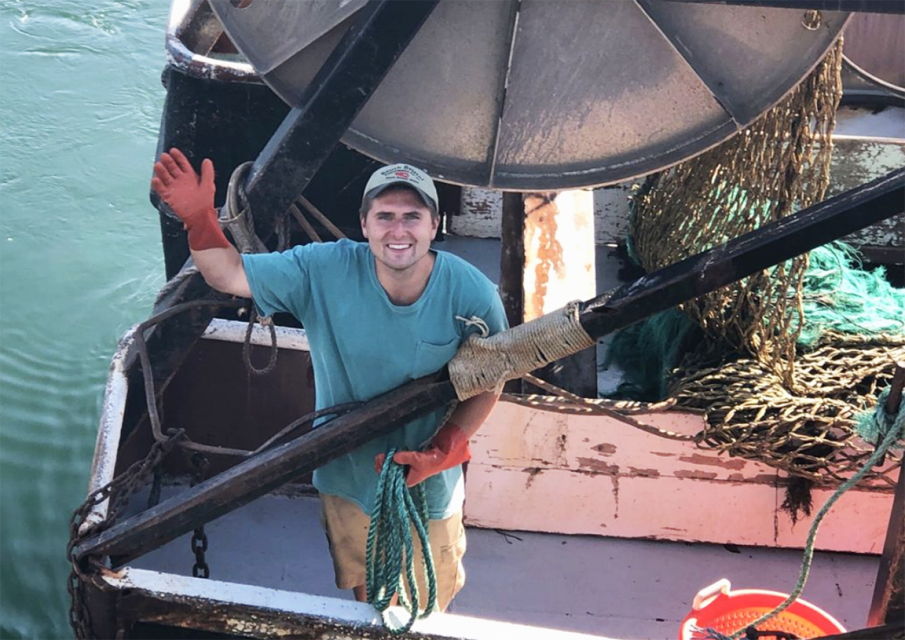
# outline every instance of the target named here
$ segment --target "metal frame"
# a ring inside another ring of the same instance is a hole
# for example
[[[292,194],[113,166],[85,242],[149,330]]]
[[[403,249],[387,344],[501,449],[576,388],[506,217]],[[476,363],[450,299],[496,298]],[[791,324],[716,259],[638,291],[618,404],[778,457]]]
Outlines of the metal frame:
[[[905,14],[905,3],[901,0],[664,0],[670,2],[704,4],[716,4],[738,6],[749,6],[771,8],[788,8],[804,10],[838,11],[872,13]]]

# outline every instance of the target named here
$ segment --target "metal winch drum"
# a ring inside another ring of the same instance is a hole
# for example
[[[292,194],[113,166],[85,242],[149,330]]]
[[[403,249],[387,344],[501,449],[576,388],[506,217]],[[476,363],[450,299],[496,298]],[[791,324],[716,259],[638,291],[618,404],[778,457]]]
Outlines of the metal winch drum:
[[[845,54],[847,63],[861,80],[859,89],[876,95],[879,90],[905,101],[905,19],[905,15],[855,14],[848,23],[845,32]]]
[[[714,146],[758,118],[806,76],[839,37],[849,13],[647,0],[442,0],[342,138],[344,143],[383,162],[406,161],[420,165],[440,180],[474,186],[514,190],[560,189],[611,184],[663,169]],[[297,107],[305,89],[367,0],[209,0],[229,36],[267,84],[290,105]]]

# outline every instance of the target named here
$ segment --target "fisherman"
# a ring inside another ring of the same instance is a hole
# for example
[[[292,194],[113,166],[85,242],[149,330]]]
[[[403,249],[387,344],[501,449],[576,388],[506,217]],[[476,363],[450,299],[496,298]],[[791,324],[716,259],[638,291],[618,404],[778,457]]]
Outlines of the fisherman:
[[[221,231],[214,206],[214,167],[209,159],[203,160],[199,177],[184,154],[173,148],[155,163],[152,187],[184,223],[193,260],[211,288],[253,300],[263,317],[286,311],[296,317],[307,331],[316,383],[317,410],[348,402],[365,401],[446,366],[463,340],[473,332],[495,333],[507,328],[504,312],[494,285],[474,267],[456,256],[430,248],[439,226],[437,190],[431,178],[421,170],[403,163],[377,169],[366,184],[360,212],[361,231],[368,244],[347,240],[298,246],[281,253],[240,255]],[[334,565],[338,589],[351,589],[358,601],[366,601],[366,539],[375,498],[378,475],[388,449],[397,449],[393,461],[408,466],[406,480],[410,487],[424,482],[428,504],[430,544],[436,571],[438,607],[443,611],[465,583],[462,559],[466,546],[462,517],[464,494],[462,463],[470,459],[468,441],[486,419],[497,400],[497,394],[486,393],[460,403],[441,427],[445,411],[435,411],[332,461],[314,471],[313,483],[320,493],[324,526]],[[418,585],[424,608],[427,587]]]

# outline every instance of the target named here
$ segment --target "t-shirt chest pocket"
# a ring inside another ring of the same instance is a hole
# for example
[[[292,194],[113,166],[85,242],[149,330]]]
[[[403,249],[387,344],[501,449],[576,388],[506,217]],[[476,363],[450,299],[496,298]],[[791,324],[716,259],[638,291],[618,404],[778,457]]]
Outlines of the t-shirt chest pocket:
[[[422,341],[417,342],[414,360],[412,368],[412,377],[417,378],[436,372],[449,362],[455,354],[461,341],[457,338],[443,344],[438,344]]]

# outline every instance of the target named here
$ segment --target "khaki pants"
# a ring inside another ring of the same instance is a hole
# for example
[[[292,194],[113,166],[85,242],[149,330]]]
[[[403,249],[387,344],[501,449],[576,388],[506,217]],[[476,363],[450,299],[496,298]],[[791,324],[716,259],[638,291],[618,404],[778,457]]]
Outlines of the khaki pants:
[[[337,588],[350,589],[366,584],[366,556],[365,551],[370,519],[357,505],[337,496],[321,494],[322,506],[322,522],[327,537],[334,566]],[[437,601],[440,611],[445,611],[452,600],[464,585],[465,577],[462,561],[466,548],[466,543],[461,510],[449,518],[442,520],[430,520],[428,531],[437,580]],[[427,597],[420,541],[413,531],[420,607],[425,609]]]

